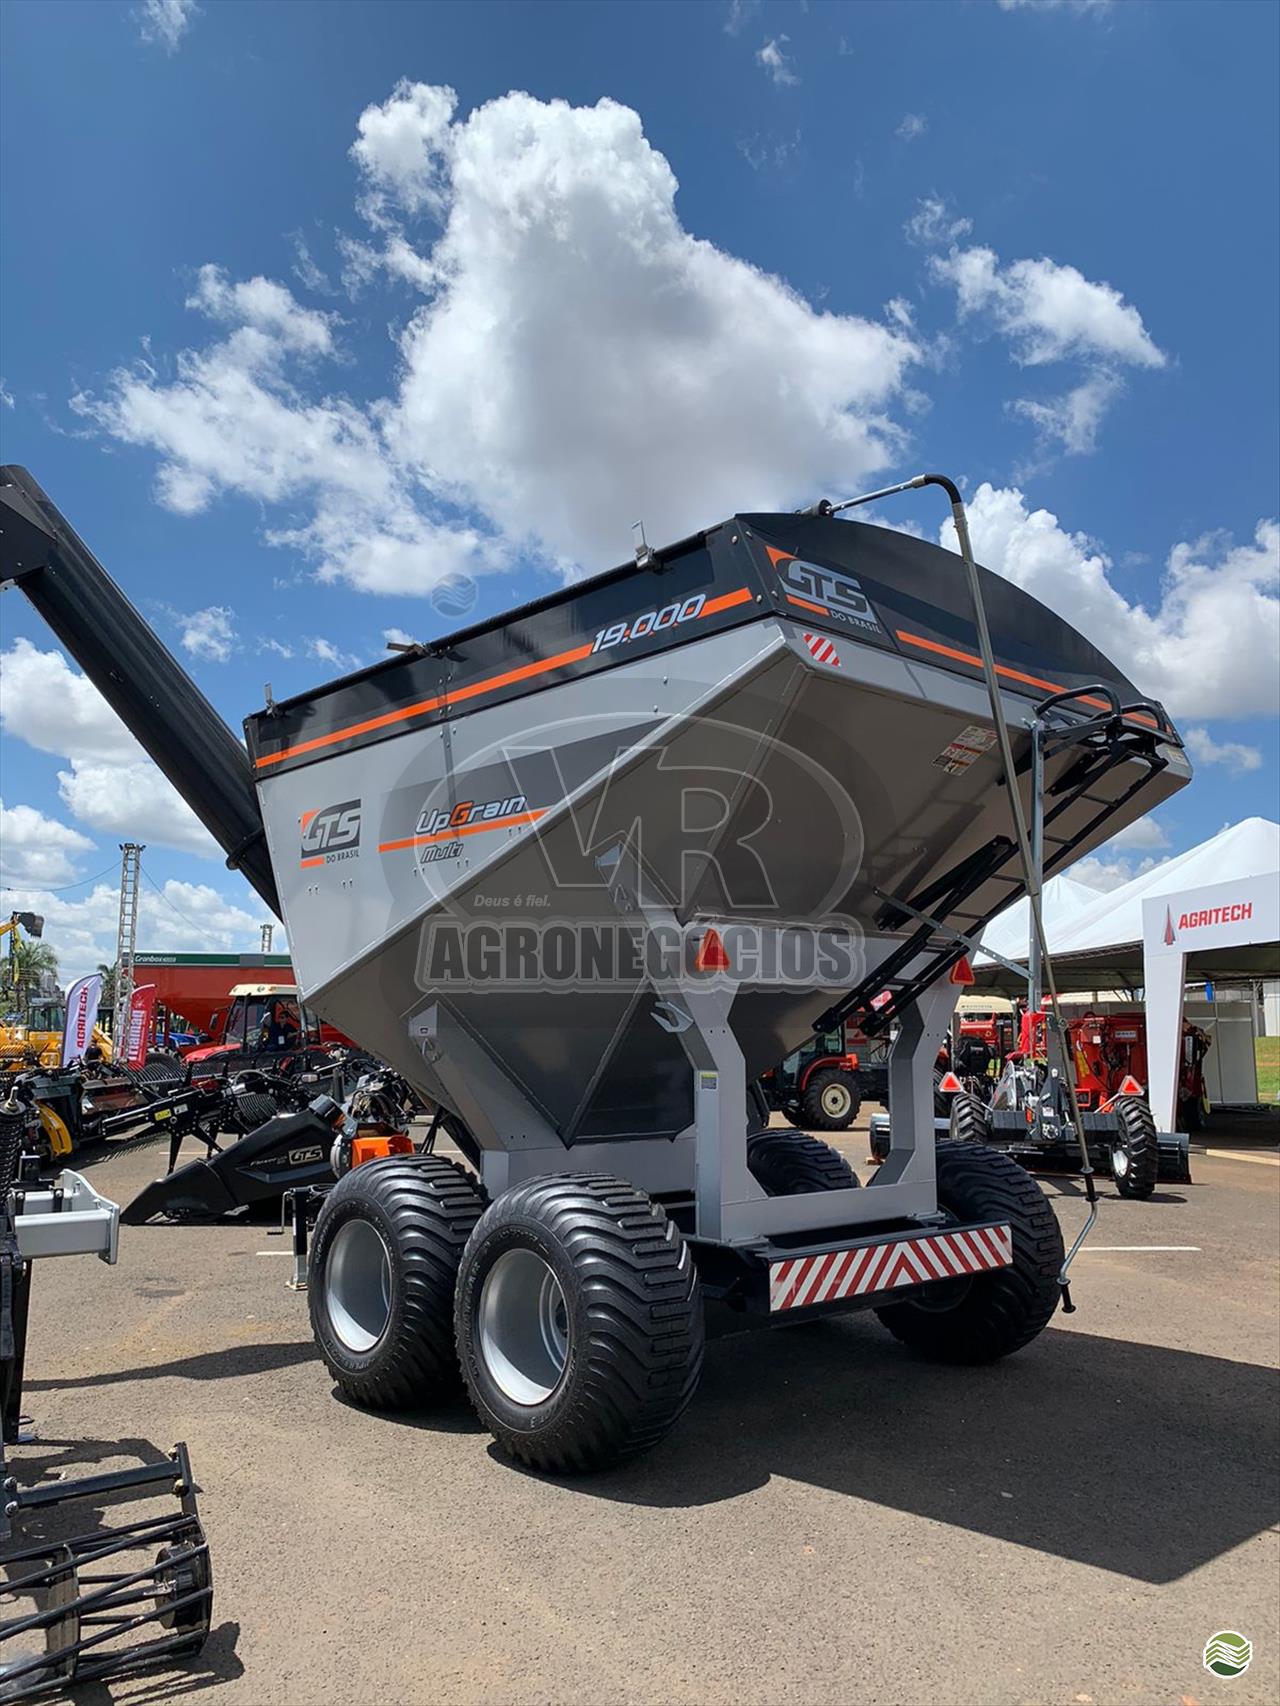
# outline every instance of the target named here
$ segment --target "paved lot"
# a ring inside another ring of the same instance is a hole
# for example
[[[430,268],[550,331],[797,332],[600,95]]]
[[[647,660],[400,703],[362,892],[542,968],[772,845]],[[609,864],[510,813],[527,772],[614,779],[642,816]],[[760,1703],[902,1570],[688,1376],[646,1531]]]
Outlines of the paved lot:
[[[627,1470],[577,1482],[538,1479],[501,1458],[465,1408],[395,1420],[364,1415],[338,1401],[312,1348],[304,1300],[284,1290],[288,1261],[264,1224],[125,1229],[117,1269],[86,1259],[46,1263],[36,1275],[28,1395],[42,1442],[19,1453],[24,1477],[149,1458],[185,1437],[198,1473],[215,1571],[215,1629],[202,1666],[80,1697],[155,1702],[201,1691],[214,1706],[312,1702],[620,1706],[636,1703],[1099,1703],[1273,1702],[1280,1695],[1277,1531],[1279,1165],[1255,1149],[1252,1160],[1198,1156],[1194,1187],[1163,1187],[1148,1205],[1107,1199],[1075,1287],[1079,1307],[1018,1356],[989,1370],[949,1371],[915,1360],[868,1315],[714,1342],[695,1406],[661,1449]],[[1203,1642],[1224,1626],[1250,1635],[1257,1655],[1247,1675],[1225,1683],[1201,1668]],[[90,1169],[99,1188],[125,1202],[160,1163],[156,1148],[114,1156]],[[1048,1182],[1070,1236],[1083,1213],[1075,1185]],[[866,1139],[855,1132],[845,1147],[861,1163]]]

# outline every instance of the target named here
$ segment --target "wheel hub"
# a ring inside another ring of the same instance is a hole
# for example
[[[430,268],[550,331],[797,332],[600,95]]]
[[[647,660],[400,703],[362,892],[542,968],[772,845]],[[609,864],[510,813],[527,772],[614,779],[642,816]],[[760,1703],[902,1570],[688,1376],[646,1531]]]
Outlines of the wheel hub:
[[[334,1239],[324,1274],[324,1300],[328,1319],[335,1334],[346,1349],[360,1355],[372,1349],[386,1330],[391,1314],[391,1268],[389,1252],[379,1232],[365,1219],[350,1219],[341,1226]]]
[[[500,1255],[484,1278],[479,1303],[479,1348],[488,1372],[503,1394],[514,1403],[529,1406],[545,1403],[559,1386],[567,1365],[571,1337],[566,1299],[555,1273],[539,1254],[527,1248],[513,1248]]]
[[[831,1118],[843,1118],[848,1112],[850,1098],[847,1088],[839,1083],[832,1083],[824,1088],[821,1099],[824,1113]]]

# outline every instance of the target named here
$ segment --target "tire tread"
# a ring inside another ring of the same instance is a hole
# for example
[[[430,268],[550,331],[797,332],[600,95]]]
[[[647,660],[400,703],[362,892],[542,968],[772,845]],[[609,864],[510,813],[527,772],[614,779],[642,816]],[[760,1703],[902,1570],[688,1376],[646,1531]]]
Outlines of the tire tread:
[[[546,1176],[512,1188],[488,1209],[473,1231],[458,1284],[455,1326],[464,1379],[477,1413],[511,1455],[541,1471],[580,1473],[622,1462],[655,1446],[681,1416],[693,1396],[701,1370],[704,1336],[700,1289],[691,1251],[659,1205],[625,1181],[603,1174]],[[467,1274],[491,1233],[508,1226],[531,1224],[561,1247],[580,1276],[588,1322],[581,1363],[583,1373],[572,1407],[546,1429],[524,1430],[512,1426],[489,1405],[471,1370],[473,1354]]]

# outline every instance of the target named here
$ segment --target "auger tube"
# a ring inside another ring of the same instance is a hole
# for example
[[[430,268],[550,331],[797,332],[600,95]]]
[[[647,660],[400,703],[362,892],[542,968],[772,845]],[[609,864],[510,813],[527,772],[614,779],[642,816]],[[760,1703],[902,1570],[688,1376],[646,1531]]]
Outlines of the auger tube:
[[[16,584],[115,712],[226,853],[228,866],[240,870],[275,915],[282,916],[248,757],[243,745],[125,596],[26,469],[6,465],[0,469],[0,581]]]

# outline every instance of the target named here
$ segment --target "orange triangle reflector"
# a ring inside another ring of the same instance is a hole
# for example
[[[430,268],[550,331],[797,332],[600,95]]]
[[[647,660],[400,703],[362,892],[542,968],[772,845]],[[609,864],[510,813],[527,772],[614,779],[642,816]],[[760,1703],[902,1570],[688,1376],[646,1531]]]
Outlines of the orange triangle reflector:
[[[1115,1094],[1129,1096],[1141,1096],[1143,1092],[1141,1084],[1130,1074],[1126,1074]]]
[[[729,959],[720,936],[714,928],[708,928],[701,938],[695,961],[695,970],[702,972],[730,971]]]
[[[953,967],[949,978],[952,984],[968,986],[973,985],[975,978],[968,956],[963,956]]]
[[[962,1089],[962,1085],[957,1075],[952,1071],[947,1071],[938,1083],[938,1090],[943,1093],[959,1093]]]

